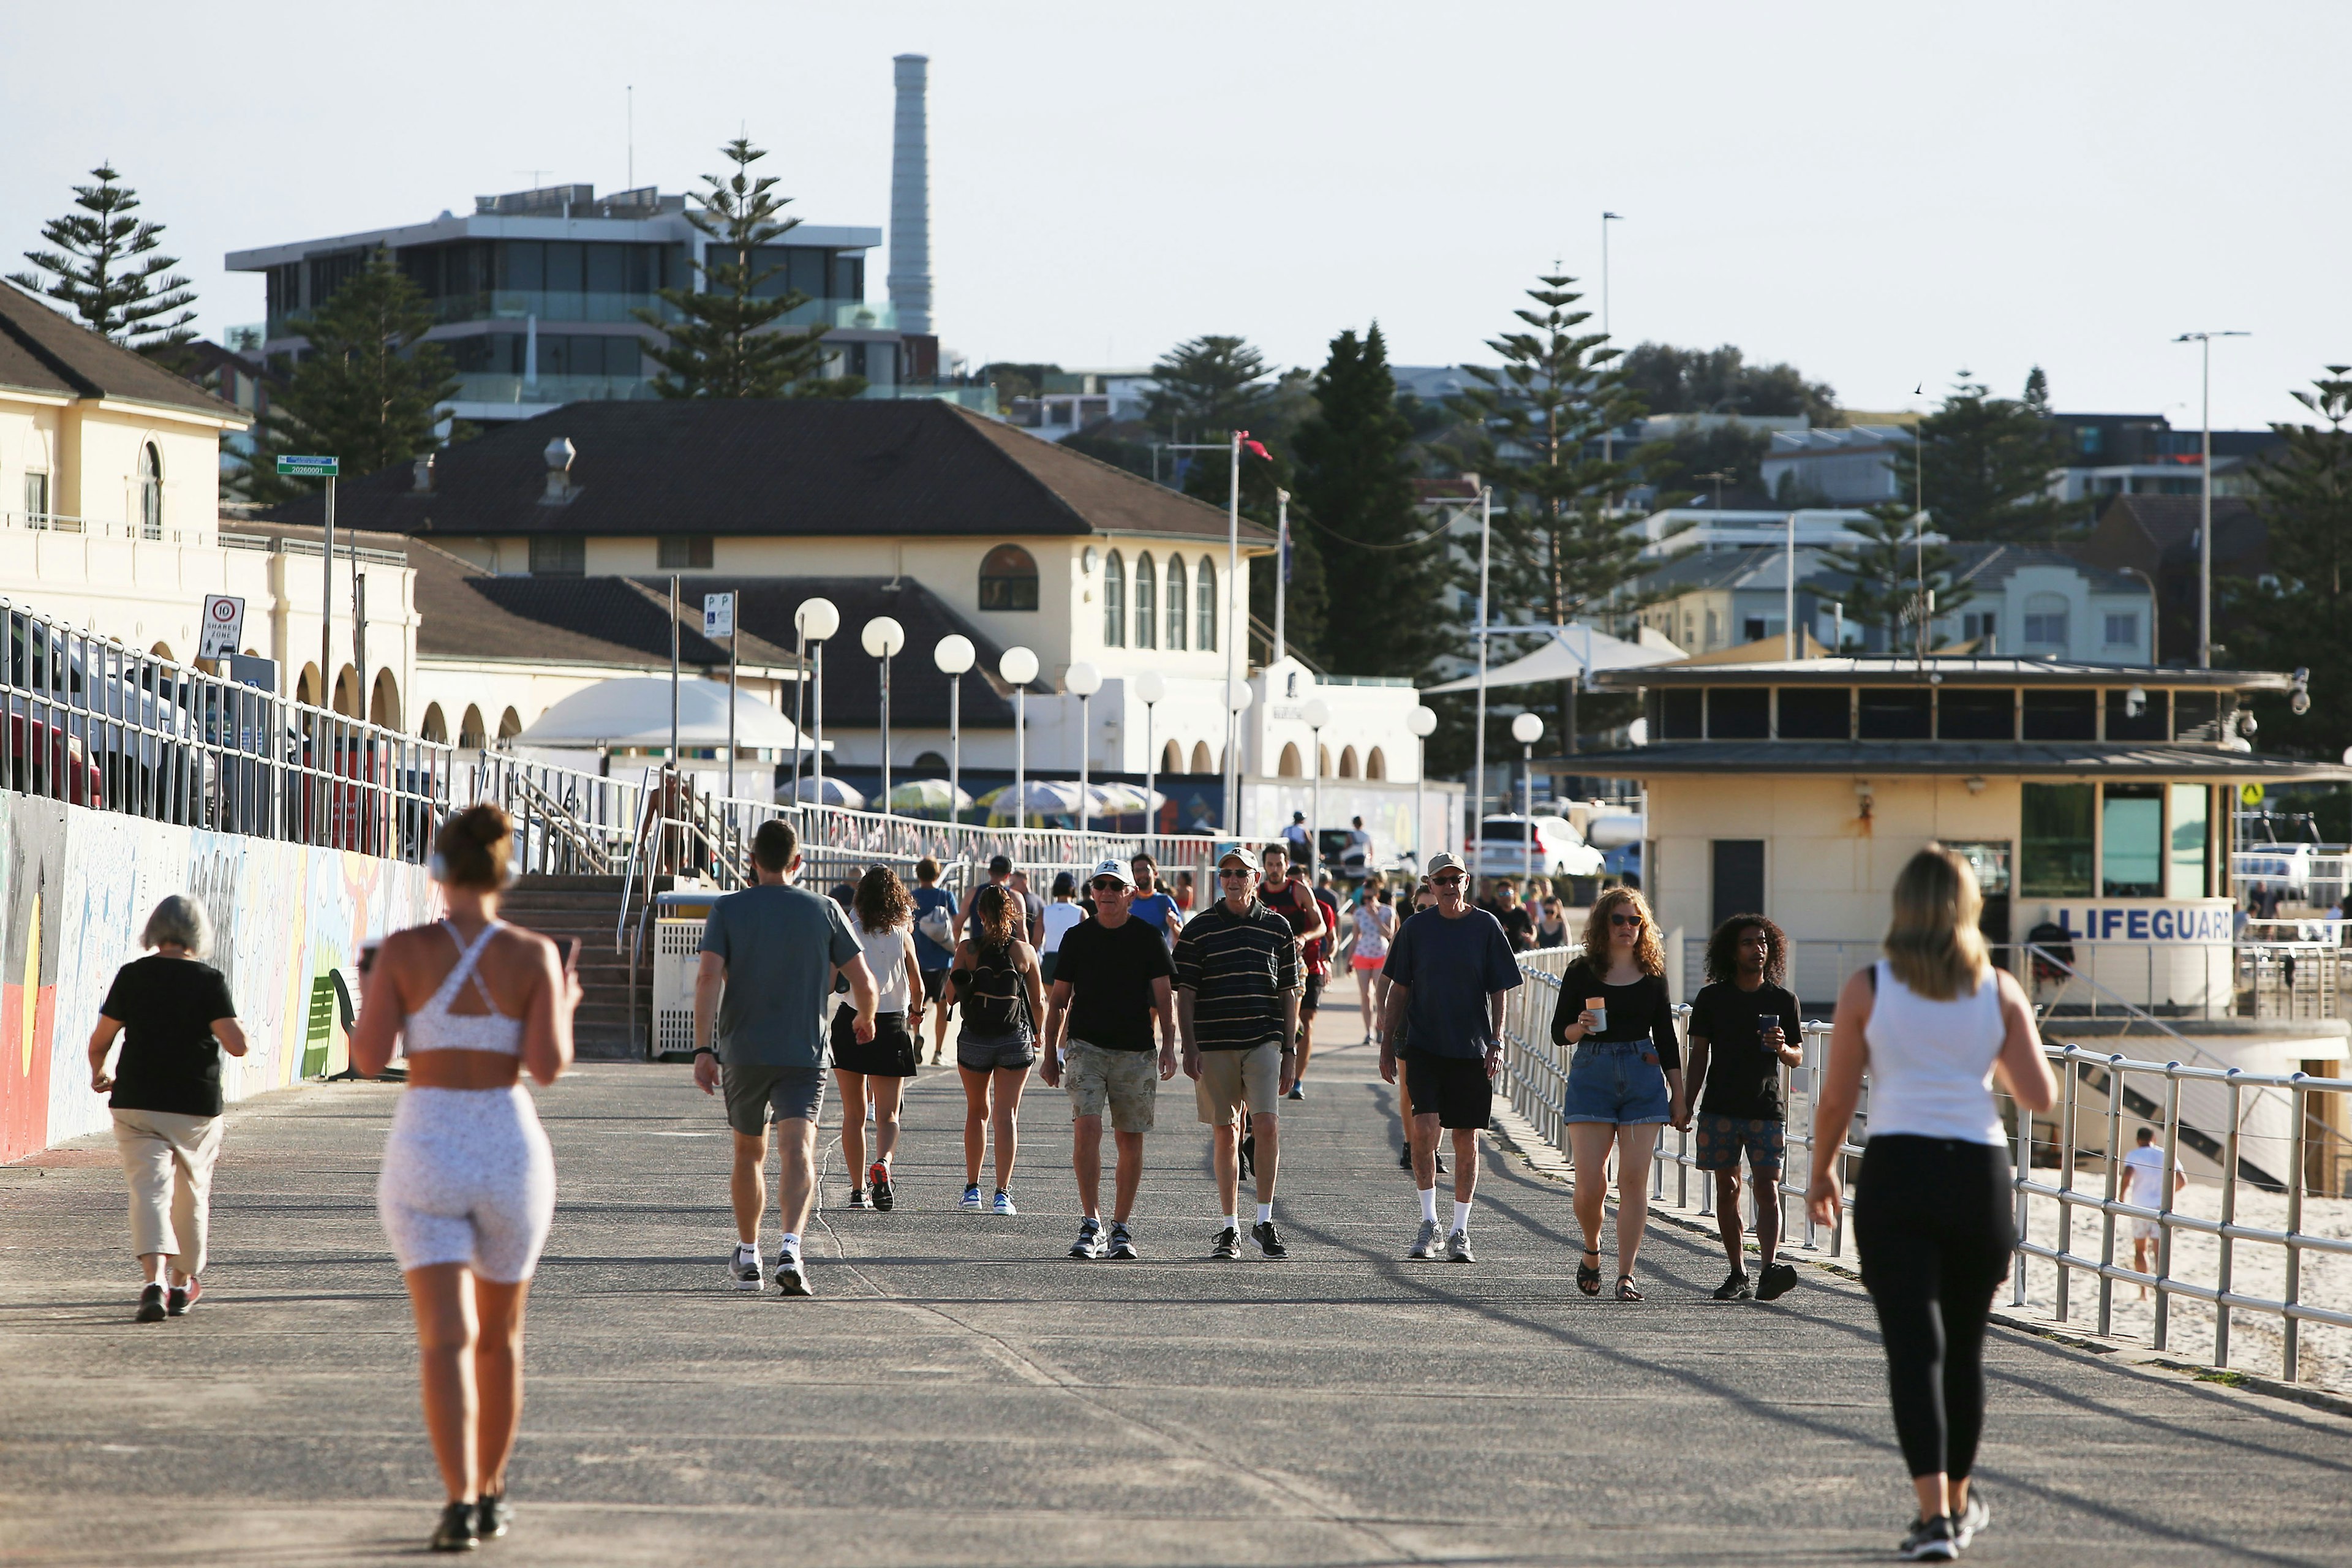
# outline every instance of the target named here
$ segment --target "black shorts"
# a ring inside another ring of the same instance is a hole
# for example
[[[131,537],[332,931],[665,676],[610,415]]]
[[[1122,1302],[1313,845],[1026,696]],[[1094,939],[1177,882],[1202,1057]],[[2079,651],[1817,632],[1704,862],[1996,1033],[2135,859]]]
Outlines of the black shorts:
[[[1309,973],[1305,977],[1304,991],[1299,1008],[1299,1016],[1302,1020],[1311,1017],[1316,1014],[1324,986],[1326,976]]]
[[[943,998],[950,973],[950,969],[943,968],[936,970],[923,970],[920,973],[926,1005],[937,1003]]]
[[[862,1044],[856,1040],[854,1032],[855,1008],[844,1005],[835,1015],[831,1030],[833,1065],[837,1069],[870,1076],[909,1078],[917,1076],[919,1048],[908,1028],[906,1014],[899,1013],[877,1014],[874,1039]]]
[[[1492,1120],[1493,1086],[1483,1058],[1465,1058],[1407,1052],[1404,1058],[1407,1091],[1416,1116],[1436,1113],[1444,1129],[1485,1130]]]

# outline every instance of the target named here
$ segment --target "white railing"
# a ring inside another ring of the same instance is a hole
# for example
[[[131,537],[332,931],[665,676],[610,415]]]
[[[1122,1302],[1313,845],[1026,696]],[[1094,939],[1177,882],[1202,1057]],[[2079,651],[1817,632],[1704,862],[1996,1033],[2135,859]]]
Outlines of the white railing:
[[[0,511],[0,531],[44,532],[85,537],[183,545],[202,545],[215,542],[215,530],[210,527],[191,528],[173,524],[150,526],[139,521],[106,521],[55,512]]]

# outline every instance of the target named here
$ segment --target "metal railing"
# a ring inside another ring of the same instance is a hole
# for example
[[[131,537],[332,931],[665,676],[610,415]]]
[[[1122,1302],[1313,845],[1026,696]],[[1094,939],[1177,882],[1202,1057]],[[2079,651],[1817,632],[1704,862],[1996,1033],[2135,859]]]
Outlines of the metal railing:
[[[214,543],[215,531],[211,527],[192,528],[173,524],[148,524],[139,520],[115,521],[93,519],[50,511],[0,511],[0,531],[37,532],[182,545],[201,545]]]
[[[2061,1096],[2050,1112],[2022,1115],[2005,1093],[1995,1095],[2009,1133],[2018,1238],[2009,1304],[2037,1309],[2062,1324],[2085,1320],[2077,1284],[2095,1281],[2096,1307],[2086,1315],[2095,1333],[2143,1332],[2156,1351],[2170,1351],[2185,1326],[2210,1332],[2211,1365],[2227,1369],[2241,1353],[2232,1333],[2251,1318],[2278,1340],[2277,1375],[2290,1383],[2305,1378],[2305,1324],[2352,1331],[2352,1078],[2260,1074],[2045,1045]],[[1845,1202],[1835,1225],[1815,1226],[1803,1202],[1813,1151],[1816,1089],[1828,1057],[1830,1025],[1805,1024],[1800,1066],[1783,1068],[1788,1159],[1771,1190],[1786,1247],[1843,1257],[1855,1170],[1868,1132],[1869,1083],[1840,1156]],[[1570,952],[1552,951],[1522,958],[1527,984],[1511,993],[1505,1015],[1504,1088],[1517,1111],[1553,1147],[1567,1152],[1561,1110],[1572,1048],[1552,1045],[1549,1026]],[[1715,1213],[1715,1176],[1696,1171],[1693,1133],[1662,1127],[1651,1178],[1652,1200],[1705,1216]],[[2126,1202],[2123,1156],[2139,1126],[2150,1127],[2164,1160],[2158,1206]],[[2322,1363],[2324,1374],[2352,1388],[2352,1336]],[[2154,1228],[2149,1267],[2126,1262],[2133,1224]],[[2117,1299],[2117,1284],[2148,1291],[2146,1313]],[[2188,1323],[2183,1302],[2210,1320]],[[1686,1030],[1687,1006],[1675,1008],[1678,1031]],[[2082,1237],[2078,1212],[2094,1228]]]

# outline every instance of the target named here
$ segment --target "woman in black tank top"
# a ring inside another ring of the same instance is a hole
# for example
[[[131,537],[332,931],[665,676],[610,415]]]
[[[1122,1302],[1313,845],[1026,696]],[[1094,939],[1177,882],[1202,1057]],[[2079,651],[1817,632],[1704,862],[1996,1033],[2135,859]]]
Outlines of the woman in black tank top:
[[[1022,936],[1016,898],[998,884],[988,884],[974,898],[971,925],[955,950],[948,995],[961,1012],[956,1047],[958,1067],[967,1099],[964,1146],[967,1181],[959,1206],[969,1211],[990,1205],[1000,1215],[1016,1213],[1009,1185],[1017,1151],[1017,1117],[1021,1097],[1034,1059],[1035,1020],[1044,1016],[1044,994],[1037,952]],[[996,1188],[992,1204],[983,1205],[979,1180],[982,1158],[992,1133],[996,1146]]]

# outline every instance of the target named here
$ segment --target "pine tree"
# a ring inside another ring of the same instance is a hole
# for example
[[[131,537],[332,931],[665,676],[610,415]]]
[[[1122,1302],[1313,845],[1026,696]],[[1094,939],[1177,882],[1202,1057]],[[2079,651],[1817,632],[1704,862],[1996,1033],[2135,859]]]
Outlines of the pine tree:
[[[1850,577],[1843,601],[1844,618],[1858,626],[1879,629],[1885,639],[1880,653],[1907,658],[1918,652],[1917,626],[1922,608],[1921,587],[1932,597],[1935,616],[1946,616],[1973,599],[1973,589],[1954,580],[1958,560],[1935,538],[1921,539],[1917,514],[1908,503],[1890,503],[1874,509],[1870,521],[1850,525],[1859,539],[1855,544],[1823,551],[1824,564]]]
[[[2055,542],[2061,526],[2063,504],[2051,492],[2051,476],[2065,460],[2063,435],[2048,416],[2048,384],[2037,367],[2021,401],[1994,397],[1965,370],[1938,411],[1922,419],[1916,428],[1920,447],[1898,449],[1894,463],[1897,496],[1911,498],[1918,482],[1919,450],[1925,453],[1924,498],[1933,529],[1955,540],[2048,544]]]
[[[645,351],[661,367],[652,384],[663,398],[775,398],[788,395],[850,397],[864,390],[864,378],[823,376],[824,324],[788,331],[774,325],[810,299],[793,289],[763,295],[760,288],[783,269],[758,265],[757,251],[774,244],[801,220],[781,216],[789,200],[773,195],[776,177],[749,174],[751,165],[767,154],[740,136],[721,150],[736,166],[732,174],[708,174],[686,221],[717,244],[698,265],[702,286],[657,290],[671,316],[641,308],[634,315],[665,332],[667,342]]]
[[[2309,668],[2311,709],[2295,716],[2282,703],[2264,701],[2259,710],[2263,746],[2335,761],[2352,742],[2352,432],[2344,427],[2352,416],[2352,365],[2329,365],[2312,391],[2294,393],[2326,426],[2274,424],[2285,450],[2254,470],[2258,510],[2267,526],[2268,561],[2276,586],[2242,588],[2238,633],[2247,668]]]
[[[78,213],[68,213],[44,225],[43,237],[56,250],[26,250],[25,258],[55,279],[47,283],[31,272],[12,274],[7,281],[65,303],[89,328],[121,345],[144,353],[164,354],[194,338],[194,292],[185,278],[173,273],[178,259],[156,253],[165,226],[131,216],[142,205],[133,188],[117,184],[120,174],[105,163],[90,172],[98,185],[75,187]]]
[[[1428,612],[1444,599],[1451,577],[1447,546],[1437,520],[1421,514],[1412,480],[1416,471],[1411,426],[1400,407],[1377,322],[1360,340],[1351,328],[1331,341],[1328,361],[1314,382],[1315,410],[1301,425],[1291,444],[1297,456],[1297,487],[1291,513],[1294,538],[1318,550],[1327,597],[1339,623],[1326,642],[1335,665],[1348,673],[1420,678],[1459,642],[1443,617]]]
[[[1543,276],[1528,295],[1542,309],[1515,311],[1523,327],[1487,342],[1504,362],[1499,368],[1467,367],[1478,384],[1458,401],[1479,431],[1470,466],[1496,487],[1497,504],[1491,592],[1496,621],[1524,619],[1561,626],[1578,616],[1624,612],[1643,542],[1610,510],[1609,500],[1633,477],[1634,464],[1588,455],[1588,447],[1640,411],[1604,333],[1580,331],[1591,312],[1573,308],[1580,299],[1570,276]],[[1549,731],[1571,755],[1578,748],[1575,685],[1560,683]]]
[[[275,458],[285,452],[339,457],[345,476],[362,475],[393,467],[443,445],[436,429],[443,407],[460,389],[445,350],[421,339],[436,323],[430,301],[380,247],[365,267],[344,281],[326,303],[295,321],[307,346],[257,434],[256,455],[236,479],[249,497],[267,503],[318,489],[320,481],[283,479],[275,473]]]
[[[1236,428],[1249,429],[1264,437],[1256,416],[1265,410],[1274,389],[1267,378],[1273,374],[1261,354],[1242,337],[1210,334],[1180,343],[1152,367],[1155,387],[1147,401],[1148,420],[1180,442],[1213,442]]]

